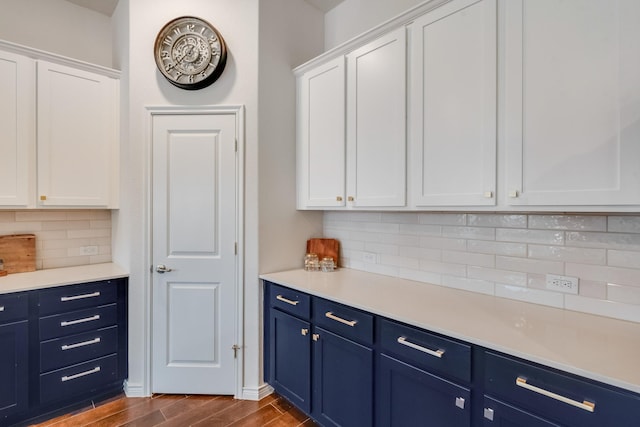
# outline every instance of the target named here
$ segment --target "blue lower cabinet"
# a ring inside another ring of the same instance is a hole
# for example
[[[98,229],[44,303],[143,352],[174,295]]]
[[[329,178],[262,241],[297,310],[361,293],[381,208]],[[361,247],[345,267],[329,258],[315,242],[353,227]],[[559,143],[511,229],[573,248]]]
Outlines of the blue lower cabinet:
[[[269,338],[270,354],[269,363],[270,383],[280,394],[306,413],[311,413],[311,386],[310,382],[311,374],[310,323],[275,309],[274,308],[271,312],[269,328]]]
[[[28,369],[27,365],[28,357],[28,340],[27,342],[28,333],[27,320],[18,322],[0,325],[0,426],[5,425],[3,421],[6,416],[21,412],[27,409],[28,387]]]
[[[483,427],[520,427],[524,426],[529,427],[560,427],[560,425],[551,422],[500,401],[485,396],[484,400],[483,415]]]
[[[428,372],[381,353],[378,359],[376,422],[376,426],[412,427],[421,426],[448,427],[467,427],[471,425],[471,397],[470,390]]]
[[[321,328],[316,327],[313,332],[313,417],[324,426],[365,427],[373,425],[373,349],[355,342]]]

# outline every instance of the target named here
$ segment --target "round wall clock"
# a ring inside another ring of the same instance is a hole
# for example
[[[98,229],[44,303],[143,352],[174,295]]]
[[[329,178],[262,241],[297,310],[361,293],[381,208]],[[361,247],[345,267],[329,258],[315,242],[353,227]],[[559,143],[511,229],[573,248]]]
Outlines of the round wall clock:
[[[197,17],[183,16],[170,21],[161,29],[156,38],[154,48],[155,60],[158,68],[164,77],[171,83],[180,88],[190,90],[200,89],[208,86],[217,80],[222,73],[226,64],[227,52],[224,40],[218,31],[206,21]]]

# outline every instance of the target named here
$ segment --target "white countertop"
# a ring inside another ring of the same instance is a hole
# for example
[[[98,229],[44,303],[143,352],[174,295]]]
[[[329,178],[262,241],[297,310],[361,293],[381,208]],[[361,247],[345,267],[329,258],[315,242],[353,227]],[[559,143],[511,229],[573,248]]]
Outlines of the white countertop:
[[[38,289],[64,285],[127,277],[128,273],[121,267],[113,263],[103,263],[98,264],[70,267],[40,270],[32,272],[10,274],[6,276],[0,277],[0,294]]]
[[[331,273],[307,272],[302,269],[261,275],[262,279],[426,329],[582,376],[640,393],[640,324],[501,298],[349,269],[341,269]]]

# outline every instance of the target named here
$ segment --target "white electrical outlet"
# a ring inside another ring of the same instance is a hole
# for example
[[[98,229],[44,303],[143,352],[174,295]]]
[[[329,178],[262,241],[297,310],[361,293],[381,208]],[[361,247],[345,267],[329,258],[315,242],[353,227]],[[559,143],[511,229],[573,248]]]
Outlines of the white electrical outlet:
[[[362,258],[364,262],[372,263],[376,263],[376,255],[375,253],[367,252],[363,252]]]
[[[93,245],[91,246],[84,246],[80,247],[80,252],[84,255],[97,255],[98,253],[98,246]]]
[[[575,277],[564,276],[548,274],[546,276],[546,288],[549,289],[566,293],[574,294],[578,294],[578,287],[579,279]]]

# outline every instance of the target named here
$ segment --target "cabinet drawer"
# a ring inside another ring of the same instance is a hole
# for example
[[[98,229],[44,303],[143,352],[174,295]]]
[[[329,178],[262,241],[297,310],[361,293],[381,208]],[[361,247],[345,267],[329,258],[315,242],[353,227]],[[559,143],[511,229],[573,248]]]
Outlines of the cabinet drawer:
[[[28,315],[28,301],[26,293],[17,293],[13,294],[4,294],[0,295],[0,324],[12,322],[18,320],[26,319]]]
[[[117,352],[118,338],[118,326],[111,327],[89,332],[41,342],[40,347],[41,361],[40,368],[40,372],[44,372],[83,362]]]
[[[77,285],[65,286],[39,292],[39,312],[41,316],[57,313],[70,311],[88,307],[92,307],[116,302],[117,296],[117,287],[113,280]]]
[[[40,375],[40,402],[45,403],[70,397],[75,395],[86,394],[112,382],[117,380],[117,355],[108,356],[54,371]]]
[[[485,364],[485,389],[487,394],[497,397],[501,400],[512,403],[542,417],[570,426],[592,427],[603,426],[629,427],[636,426],[640,417],[640,396],[635,394],[596,383],[565,373],[486,351]]]
[[[40,339],[45,340],[89,331],[117,324],[117,308],[116,304],[109,304],[109,305],[82,310],[40,318],[39,322],[40,330]]]
[[[315,325],[325,328],[342,336],[371,346],[373,342],[373,315],[330,301],[319,298],[313,298],[313,321]]]
[[[292,289],[271,284],[269,293],[270,305],[283,311],[304,319],[309,319],[311,315],[311,298],[309,295]]]
[[[423,369],[440,373],[448,377],[455,378],[467,382],[471,381],[471,346],[460,343],[433,334],[420,329],[408,326],[384,319],[379,319],[379,337],[381,351]]]

